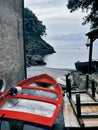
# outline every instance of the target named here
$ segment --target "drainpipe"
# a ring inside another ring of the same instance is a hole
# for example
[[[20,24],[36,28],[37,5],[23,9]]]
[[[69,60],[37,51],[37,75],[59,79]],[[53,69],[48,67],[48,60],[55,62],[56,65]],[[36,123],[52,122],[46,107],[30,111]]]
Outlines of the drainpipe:
[[[24,68],[25,80],[27,78],[27,74],[26,63],[26,55],[25,42],[25,33],[24,20],[24,0],[22,0],[22,15],[23,27],[23,44],[24,56]]]

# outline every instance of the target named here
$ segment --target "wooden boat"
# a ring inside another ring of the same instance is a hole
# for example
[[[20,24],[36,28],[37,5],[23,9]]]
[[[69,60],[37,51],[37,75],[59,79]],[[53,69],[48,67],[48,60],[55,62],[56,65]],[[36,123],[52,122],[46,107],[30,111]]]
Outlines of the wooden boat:
[[[54,123],[59,113],[62,106],[62,102],[63,98],[61,86],[50,76],[46,74],[42,74],[42,75],[35,76],[22,81],[13,86],[4,92],[0,95],[0,117],[2,117],[4,119],[14,119],[26,122],[28,122],[37,126],[38,128],[38,125],[41,126],[49,127],[50,129]]]
[[[75,64],[76,69],[83,72],[83,73],[87,73],[89,68],[89,62],[83,62],[77,61]],[[98,67],[97,63],[98,65],[97,61],[92,61],[91,66],[92,72],[95,72],[97,67]]]

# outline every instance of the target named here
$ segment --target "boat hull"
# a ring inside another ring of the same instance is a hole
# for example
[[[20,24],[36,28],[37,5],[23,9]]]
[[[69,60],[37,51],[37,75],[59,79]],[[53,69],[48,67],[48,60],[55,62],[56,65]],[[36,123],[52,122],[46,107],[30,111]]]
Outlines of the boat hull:
[[[9,94],[9,93],[14,86],[9,89],[3,93],[1,94],[0,99],[1,100],[0,105],[0,115],[1,117],[3,113],[4,114],[3,118],[8,119],[14,119],[32,123],[45,126],[51,127],[54,123],[60,111],[62,106],[63,96],[61,86],[50,76],[46,74],[42,74],[42,75],[35,76],[28,79],[22,81],[16,84],[15,86],[17,86],[21,88],[21,93],[17,94]]]
[[[83,72],[84,73],[88,73],[89,67],[89,62],[81,62],[79,61],[75,63],[75,65],[76,69]],[[92,72],[95,72],[97,68],[97,62],[93,61],[92,60],[91,67]]]

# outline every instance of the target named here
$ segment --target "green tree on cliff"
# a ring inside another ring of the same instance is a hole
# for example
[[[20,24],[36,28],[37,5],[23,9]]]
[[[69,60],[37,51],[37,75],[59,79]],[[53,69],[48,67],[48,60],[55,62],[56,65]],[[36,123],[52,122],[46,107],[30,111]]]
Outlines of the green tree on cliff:
[[[88,14],[83,18],[84,20],[82,24],[90,23],[91,25],[91,29],[94,28],[92,29],[97,28],[98,28],[98,0],[68,0],[68,2],[67,6],[71,13],[72,12],[73,12],[79,9],[83,9],[81,10],[84,11]]]
[[[46,36],[46,29],[45,25],[42,24],[42,21],[38,20],[37,16],[30,10],[27,8],[25,8],[24,11],[24,23],[25,33],[24,31],[25,35],[25,44],[26,60],[26,64],[28,67],[32,65],[32,66],[35,65],[40,65],[45,64],[44,61],[38,62],[37,63],[34,59],[34,55],[38,55],[36,56],[39,57],[41,56],[42,57],[46,55],[46,54],[50,54],[55,52],[52,46],[49,45],[46,41],[42,39],[42,36]],[[43,58],[38,58],[41,59]]]
[[[41,36],[46,35],[46,29],[45,25],[42,24],[42,21],[39,21],[37,17],[36,17],[34,13],[27,8],[25,8],[24,11],[24,18],[25,32],[26,36],[25,34],[26,39],[28,36],[41,37]]]

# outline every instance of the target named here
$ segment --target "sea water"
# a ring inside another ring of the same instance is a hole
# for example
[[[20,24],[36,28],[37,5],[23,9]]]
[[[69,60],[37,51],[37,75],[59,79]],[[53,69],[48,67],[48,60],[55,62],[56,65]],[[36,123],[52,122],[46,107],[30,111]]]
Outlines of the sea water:
[[[75,67],[74,63],[78,61],[88,61],[89,59],[89,47],[87,50],[86,44],[85,46],[86,41],[70,41],[59,40],[55,41],[48,41],[49,44],[52,45],[56,52],[57,53],[50,54],[44,57],[44,61],[47,63],[46,66],[47,67],[54,68],[58,68],[63,69],[61,68],[75,69]],[[95,43],[93,43],[93,50],[92,59],[97,60],[98,60],[98,41]]]

